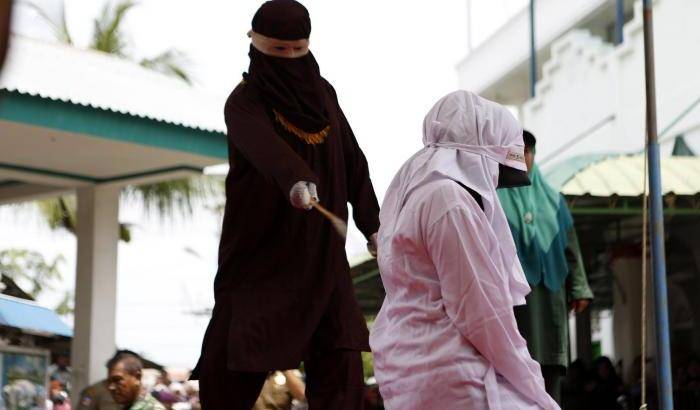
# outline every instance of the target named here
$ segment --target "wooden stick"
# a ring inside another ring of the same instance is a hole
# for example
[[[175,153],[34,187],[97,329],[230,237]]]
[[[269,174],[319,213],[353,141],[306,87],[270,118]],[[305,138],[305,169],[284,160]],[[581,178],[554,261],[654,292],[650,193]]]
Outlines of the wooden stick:
[[[311,205],[331,222],[333,226],[340,236],[345,239],[347,236],[347,224],[340,218],[335,215],[317,202],[312,199]]]

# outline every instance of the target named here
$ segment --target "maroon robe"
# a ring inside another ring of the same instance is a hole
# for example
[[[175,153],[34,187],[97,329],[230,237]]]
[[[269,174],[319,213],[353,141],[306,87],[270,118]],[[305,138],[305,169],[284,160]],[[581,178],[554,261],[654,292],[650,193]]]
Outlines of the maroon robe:
[[[232,93],[225,106],[225,116],[228,132],[230,172],[226,180],[226,204],[219,254],[219,268],[215,281],[215,309],[203,343],[202,355],[206,355],[213,338],[226,338],[228,367],[232,371],[262,371],[296,368],[315,349],[345,349],[369,351],[367,327],[355,298],[345,250],[345,241],[318,211],[302,211],[291,206],[289,198],[290,189],[298,180],[317,183],[320,203],[345,221],[348,216],[347,202],[352,203],[354,220],[366,238],[377,232],[379,207],[369,175],[367,162],[340,107],[334,89],[323,79],[325,107],[332,130],[323,143],[311,146],[289,132],[276,121],[271,108],[265,104],[255,87],[242,82]],[[193,378],[202,370],[197,366]]]

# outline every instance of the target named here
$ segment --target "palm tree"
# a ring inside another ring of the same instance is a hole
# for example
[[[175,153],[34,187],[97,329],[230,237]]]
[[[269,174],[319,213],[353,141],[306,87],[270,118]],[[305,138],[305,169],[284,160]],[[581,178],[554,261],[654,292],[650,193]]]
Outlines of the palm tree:
[[[50,261],[46,260],[40,253],[25,249],[8,249],[0,251],[0,293],[23,299],[36,300],[38,296],[46,290],[55,291],[56,289],[54,285],[61,282],[63,278],[59,268],[65,261],[62,255],[57,256]],[[74,308],[74,295],[72,291],[64,291],[61,300],[54,309],[60,316],[68,316],[73,314]],[[28,293],[25,289],[29,289]]]
[[[135,1],[129,0],[121,0],[115,4],[106,3],[99,17],[93,21],[93,35],[88,48],[125,58],[132,59],[128,52],[129,43],[122,29],[124,20],[128,12],[139,4]],[[153,57],[141,59],[138,63],[144,67],[176,77],[191,85],[193,79],[184,67],[187,59],[183,53],[175,49],[169,49]],[[40,6],[30,1],[23,1],[22,4],[32,9],[43,19],[53,32],[55,38],[60,42],[70,45],[75,45],[69,31],[65,15],[65,4],[61,2],[58,16],[54,17]]]
[[[58,266],[64,262],[63,256],[58,256],[48,263],[40,253],[23,249],[10,249],[0,251],[0,276],[11,278],[15,282],[24,283],[23,288],[30,287],[27,292],[30,297],[34,299],[45,290],[54,290],[54,283],[59,282],[63,279]]]
[[[128,0],[119,2],[112,8],[108,2],[104,7],[99,19],[94,20],[94,28],[92,41],[90,47],[96,50],[126,58],[127,56],[125,51],[128,44],[124,37],[121,27],[125,17],[129,10],[133,8],[137,3]]]
[[[122,192],[122,199],[141,203],[148,213],[157,214],[163,219],[171,218],[176,213],[187,216],[191,215],[195,204],[206,201],[206,199],[219,196],[223,188],[222,182],[215,178],[204,176],[136,186],[127,186]],[[76,233],[77,205],[75,196],[64,196],[57,198],[38,201],[37,205],[46,222],[51,229],[65,229],[74,234]],[[128,243],[131,239],[131,233],[129,225],[120,223],[120,240]]]
[[[129,0],[122,0],[113,6],[106,4],[99,18],[94,21],[94,30],[90,48],[124,58],[130,58],[127,53],[128,43],[122,30],[122,23],[128,12],[139,3]],[[191,77],[183,67],[186,58],[184,54],[174,49],[170,49],[154,57],[141,59],[138,63],[147,68],[178,78],[190,84],[192,83]]]
[[[156,211],[163,217],[171,216],[176,212],[187,215],[191,214],[193,205],[196,201],[220,192],[221,182],[204,176],[138,186],[129,186],[123,191],[123,196],[141,201],[147,210]],[[100,16],[93,21],[94,29],[88,48],[111,54],[122,58],[134,60],[128,53],[129,43],[123,31],[123,23],[128,12],[139,4],[131,0],[119,0],[116,4],[106,3]],[[75,233],[76,206],[74,197],[61,197],[56,199],[40,201],[39,208],[52,229],[63,228]],[[192,80],[184,65],[187,59],[183,53],[173,48],[158,55],[137,61],[142,66],[180,79],[191,85]],[[74,45],[65,17],[65,4],[61,4],[58,18],[53,17],[39,6],[30,2],[24,2],[23,4],[34,10],[51,28],[56,39],[64,44]],[[120,239],[128,243],[131,237],[128,225],[121,224],[120,229]]]

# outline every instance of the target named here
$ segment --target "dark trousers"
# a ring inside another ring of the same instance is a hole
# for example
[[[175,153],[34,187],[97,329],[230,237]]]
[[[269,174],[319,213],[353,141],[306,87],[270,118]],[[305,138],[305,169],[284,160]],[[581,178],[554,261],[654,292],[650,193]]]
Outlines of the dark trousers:
[[[241,372],[229,370],[227,365],[228,347],[228,334],[231,320],[229,300],[221,295],[214,309],[213,316],[208,328],[202,355],[193,375],[200,383],[200,400],[203,410],[251,410],[257,399],[269,372]],[[364,384],[363,366],[360,352],[353,350],[329,350],[313,336],[309,348],[309,356],[304,359],[306,378],[306,395],[310,410],[354,410],[363,408]],[[272,371],[289,369],[268,369]]]
[[[565,376],[566,368],[560,365],[540,365],[545,383],[545,388],[547,392],[557,403],[561,405],[561,399],[562,383]]]
[[[324,352],[316,352],[305,362],[306,378],[306,394],[310,410],[355,410],[363,408],[364,385],[361,355],[359,351],[345,350],[333,350]],[[200,398],[203,410],[250,410],[257,400],[268,373],[235,372],[227,369],[226,360],[204,360],[200,380]]]

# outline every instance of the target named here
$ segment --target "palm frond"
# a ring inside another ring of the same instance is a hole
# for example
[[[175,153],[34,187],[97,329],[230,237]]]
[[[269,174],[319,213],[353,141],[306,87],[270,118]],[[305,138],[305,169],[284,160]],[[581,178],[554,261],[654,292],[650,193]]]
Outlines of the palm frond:
[[[129,224],[121,223],[119,225],[119,239],[122,241],[126,243],[130,243],[132,238],[131,230],[131,226]]]
[[[94,21],[94,29],[92,42],[90,47],[96,50],[124,57],[126,56],[127,41],[122,30],[122,25],[124,17],[129,10],[138,4],[130,0],[123,0],[112,7],[109,3],[104,6],[101,16]]]
[[[54,310],[58,314],[62,316],[71,315],[74,313],[74,303],[75,297],[73,291],[66,291],[63,296],[61,300]]]
[[[65,196],[46,200],[38,201],[37,203],[39,210],[49,227],[53,230],[64,229],[73,234],[76,234],[77,218],[77,205],[75,196]],[[119,223],[119,239],[127,243],[131,242],[131,233],[130,228],[127,224]]]
[[[62,281],[62,275],[60,271],[59,266],[65,262],[63,256],[58,256],[49,262],[42,255],[37,252],[24,249],[9,249],[0,251],[0,273],[9,277],[15,282],[27,284],[30,288],[27,292],[32,298],[36,298],[39,294],[45,290],[51,290],[55,289],[54,284]]]
[[[170,49],[152,58],[145,58],[140,61],[141,66],[160,72],[164,74],[179,78],[188,84],[192,84],[192,78],[185,67],[188,63],[187,58],[184,53],[174,49]]]
[[[77,216],[76,212],[77,206],[75,201],[75,197],[71,196],[70,197],[66,196],[46,200],[38,201],[39,212],[40,211],[48,225],[52,230],[56,230],[62,228],[67,230],[72,233],[75,233]]]
[[[138,186],[127,187],[122,193],[128,198],[138,199],[149,213],[155,211],[164,219],[178,213],[185,216],[191,216],[194,204],[200,201],[204,202],[223,191],[223,185],[220,180],[209,177],[198,177]],[[131,9],[139,4],[133,0],[121,0],[115,5],[109,3],[105,5],[99,18],[94,20],[94,30],[90,48],[115,55],[124,58],[128,58],[127,52],[128,42],[122,29],[124,18]],[[65,229],[72,233],[76,233],[77,205],[74,197],[64,197],[39,202],[39,209],[51,229]],[[187,59],[184,54],[174,49],[170,49],[152,58],[144,59],[139,63],[144,67],[179,78],[189,84],[193,83],[186,67]],[[71,44],[73,43],[67,29],[64,7],[59,21],[55,20],[39,6],[27,1],[26,4],[34,9],[48,23],[59,39]],[[129,242],[131,238],[130,227],[121,223],[119,233],[121,241]]]
[[[65,3],[61,1],[61,7],[60,16],[57,18],[52,17],[49,13],[40,6],[30,1],[20,1],[19,4],[27,7],[35,11],[47,24],[53,32],[55,37],[59,42],[71,45],[74,44],[67,25],[65,10]]]
[[[206,176],[199,176],[189,178],[157,183],[135,186],[128,186],[122,192],[123,199],[134,200],[142,204],[147,213],[155,213],[162,219],[172,218],[176,214],[185,217],[191,216],[195,205],[200,203],[206,205],[223,195],[224,186],[222,180],[214,177]],[[64,229],[71,233],[76,234],[77,218],[77,205],[75,196],[68,196],[36,202],[39,210],[45,221],[52,230]],[[128,243],[132,238],[131,228],[128,224],[120,223],[119,228],[119,237],[121,241]]]
[[[124,194],[127,199],[139,201],[149,213],[156,213],[163,219],[171,217],[177,213],[183,216],[191,216],[195,204],[204,203],[222,193],[223,186],[220,180],[206,176],[194,177],[158,183],[127,187]]]

